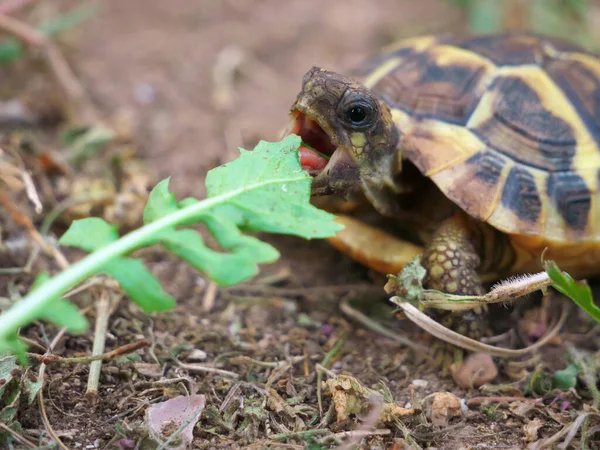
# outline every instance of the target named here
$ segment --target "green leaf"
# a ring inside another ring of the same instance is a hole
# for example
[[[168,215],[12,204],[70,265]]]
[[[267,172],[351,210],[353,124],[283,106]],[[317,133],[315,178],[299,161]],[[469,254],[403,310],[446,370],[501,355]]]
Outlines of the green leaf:
[[[504,6],[505,6],[504,2],[496,0],[478,0],[469,3],[468,7],[469,17],[469,28],[472,33],[481,34],[488,34],[501,31],[502,29],[502,21]]]
[[[14,327],[14,329],[7,330],[6,332],[0,335],[0,356],[8,354],[12,354],[15,355],[21,364],[26,365],[28,361],[27,358],[26,348],[22,341],[18,337],[16,331],[19,327]],[[25,317],[31,321],[36,319],[31,315],[31,318]]]
[[[580,281],[576,281],[568,274],[560,270],[554,261],[547,261],[544,265],[547,273],[553,283],[553,287],[561,293],[572,300],[595,320],[600,323],[600,308],[594,304],[591,290],[587,283]]]
[[[72,303],[64,299],[57,299],[52,304],[51,308],[45,309],[40,318],[48,320],[61,327],[67,328],[71,333],[81,333],[87,330],[89,325],[87,320]]]
[[[98,218],[86,218],[88,219],[75,220],[59,240],[59,244],[69,246],[76,247],[90,252],[101,248],[117,240],[119,236],[117,227],[109,224],[102,219]]]
[[[423,281],[426,275],[426,270],[421,264],[419,256],[406,265],[402,271],[397,276],[391,275],[387,276],[389,281],[385,286],[386,292],[391,293],[393,292],[397,294],[406,301],[418,301],[423,299],[424,294]]]
[[[76,8],[57,18],[46,21],[39,25],[36,30],[48,36],[53,36],[73,27],[90,18],[97,12],[99,6],[92,3],[88,3]],[[22,43],[16,39],[11,37],[5,39],[0,42],[0,65],[7,65],[12,64],[19,60],[23,56],[25,49]]]
[[[568,390],[575,387],[577,383],[577,376],[579,373],[579,369],[576,364],[571,364],[567,368],[558,371],[553,374],[552,379],[552,387],[564,391]]]
[[[175,299],[164,291],[159,281],[148,271],[140,260],[127,258],[117,258],[108,263],[102,270],[118,281],[121,287],[129,296],[133,301],[141,307],[144,312],[148,313],[172,309],[175,305]]]
[[[32,315],[37,313],[37,318],[48,320],[61,327],[67,328],[70,332],[79,333],[87,330],[89,324],[87,320],[72,303],[63,298],[57,298],[52,301],[51,307],[42,309],[36,312],[32,310]],[[31,287],[31,292],[38,290],[46,283],[50,281],[51,277],[48,273],[42,272],[35,279]]]
[[[27,397],[27,404],[30,405],[33,403],[39,391],[42,387],[43,383],[41,378],[29,376],[25,376],[22,378],[23,388],[23,392]]]
[[[143,220],[145,224],[147,224],[176,211],[179,209],[174,195],[168,191],[169,179],[165,179],[156,185],[152,190],[149,196],[143,215]]]
[[[17,363],[17,358],[14,356],[5,355],[5,356],[0,357],[0,379],[5,380],[0,386],[0,399],[2,399],[5,393],[5,391],[11,383],[12,380],[15,379],[15,375],[20,368]]]
[[[239,255],[244,256],[258,263],[270,263],[276,261],[279,257],[279,252],[269,244],[265,243],[254,237],[244,235],[233,222],[228,221],[227,218],[222,218],[217,215],[208,215],[201,218],[213,236],[223,248]]]
[[[24,48],[20,41],[16,39],[12,38],[6,38],[0,42],[0,65],[7,65],[12,64],[19,60],[23,56]]]
[[[37,30],[49,36],[56,35],[74,27],[91,18],[96,15],[99,9],[99,5],[94,2],[90,2],[79,6],[58,17],[43,22],[38,25]]]
[[[240,149],[240,158],[209,171],[206,179],[207,197],[210,199],[227,193],[238,192],[224,207],[230,212],[233,205],[242,215],[238,223],[244,230],[295,235],[306,238],[322,238],[332,236],[343,227],[333,222],[334,216],[313,206],[309,203],[311,179],[301,168],[298,151],[301,141],[299,136],[291,135],[279,142],[273,143],[261,141],[252,152]]]
[[[258,273],[258,267],[257,262],[269,262],[263,256],[271,251],[278,255],[277,251],[271,246],[256,239],[259,244],[265,247],[262,251],[258,251],[256,255],[248,255],[241,253],[223,253],[215,251],[206,247],[200,234],[193,230],[182,230],[178,231],[172,231],[164,234],[159,242],[174,254],[185,261],[212,280],[221,286],[232,286],[250,278]],[[244,237],[248,239],[254,238]]]
[[[115,132],[111,129],[100,125],[97,125],[86,129],[82,133],[80,128],[77,131],[71,138],[69,159],[76,164],[88,158],[92,155],[96,153],[106,145],[114,140],[115,136]]]

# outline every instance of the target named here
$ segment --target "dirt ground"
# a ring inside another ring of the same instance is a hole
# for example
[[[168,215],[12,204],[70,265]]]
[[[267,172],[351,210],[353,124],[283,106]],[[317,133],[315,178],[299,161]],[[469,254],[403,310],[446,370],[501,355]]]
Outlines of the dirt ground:
[[[137,448],[144,433],[144,410],[150,403],[189,393],[205,394],[207,406],[195,431],[195,448],[335,448],[335,440],[320,440],[324,435],[297,432],[320,428],[317,401],[317,362],[337,374],[350,374],[367,387],[385,386],[397,404],[408,407],[434,393],[448,391],[465,400],[484,395],[523,396],[523,387],[516,379],[502,378],[499,385],[484,392],[457,388],[452,379],[443,377],[416,352],[359,325],[340,312],[339,302],[348,300],[388,326],[420,343],[431,345],[427,335],[391,317],[381,279],[331,248],[327,243],[275,236],[269,239],[284,255],[280,261],[264,268],[257,280],[238,288],[218,291],[213,305],[205,311],[207,282],[183,264],[161,252],[147,252],[149,266],[178,300],[175,311],[148,317],[124,299],[110,318],[107,350],[145,337],[153,347],[104,364],[97,400],[92,402],[83,398],[90,366],[82,364],[59,368],[49,365],[44,390],[48,419],[68,448]],[[100,13],[81,27],[62,36],[59,43],[102,116],[127,118],[133,125],[137,155],[161,178],[171,177],[171,189],[180,198],[191,195],[202,199],[206,171],[238,156],[236,147],[252,148],[260,139],[277,140],[288,110],[297,93],[304,73],[313,65],[342,70],[353,66],[378,48],[396,38],[429,32],[463,30],[465,17],[453,3],[439,0],[371,0],[288,1],[274,0],[116,0],[105,2]],[[424,411],[388,425],[389,434],[364,438],[362,448],[384,449],[421,448],[519,448],[553,434],[578,416],[582,399],[574,392],[526,398],[521,402],[473,407],[446,426],[436,427]],[[92,346],[91,334],[65,337],[56,351],[63,356],[90,353]],[[540,359],[522,367],[532,370],[539,361],[552,369],[564,368],[564,346],[552,344]],[[25,435],[35,442],[37,430],[43,429],[36,403],[20,415]],[[326,424],[332,434],[360,428],[360,419],[354,417]],[[194,372],[177,365],[175,357],[184,362],[196,362],[228,372]],[[43,332],[35,326],[26,332],[31,339],[41,339]],[[60,0],[52,6],[66,8],[79,2]],[[331,399],[323,393],[323,413],[331,406]],[[579,342],[576,317],[572,342]],[[588,340],[598,340],[597,330],[586,335]],[[272,362],[286,362],[281,370]],[[95,311],[87,313],[93,324]],[[279,441],[272,436],[289,434]]]

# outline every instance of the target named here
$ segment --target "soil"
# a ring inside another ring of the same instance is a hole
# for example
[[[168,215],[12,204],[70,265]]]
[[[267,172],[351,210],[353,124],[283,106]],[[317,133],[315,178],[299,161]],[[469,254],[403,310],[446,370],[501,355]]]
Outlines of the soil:
[[[144,252],[148,266],[178,302],[175,311],[148,316],[123,298],[109,320],[106,350],[146,339],[152,346],[103,364],[98,397],[85,398],[89,364],[49,365],[43,390],[49,422],[68,448],[139,448],[146,434],[145,411],[151,403],[190,393],[205,394],[207,406],[195,430],[194,448],[334,448],[338,443],[326,434],[294,433],[326,427],[330,435],[359,428],[367,413],[321,424],[317,399],[317,363],[338,374],[352,375],[365,387],[386,389],[397,404],[410,409],[432,394],[449,391],[464,401],[484,395],[523,397],[525,381],[503,375],[489,390],[459,389],[450,377],[441,377],[438,370],[418,352],[368,329],[342,314],[339,303],[348,301],[403,336],[429,347],[433,340],[407,322],[394,319],[382,287],[386,281],[334,250],[328,243],[285,237],[267,237],[283,254],[277,263],[263,267],[258,279],[233,289],[218,289],[212,306],[206,308],[207,281],[170,255],[155,250]],[[161,179],[171,177],[170,189],[179,197],[203,197],[205,172],[238,156],[237,146],[250,149],[260,140],[277,140],[305,72],[313,65],[344,71],[395,38],[430,32],[464,30],[464,15],[451,1],[354,0],[305,1],[258,0],[129,0],[105,2],[100,13],[77,29],[59,37],[60,45],[92,100],[104,117],[121,118],[133,124],[136,155]],[[555,433],[580,413],[582,400],[573,393],[552,393],[470,408],[440,427],[431,422],[429,398],[423,411],[378,426],[390,434],[359,439],[363,448],[519,448]],[[522,377],[543,362],[545,372],[564,368],[565,335],[541,353],[540,358],[523,364]],[[93,330],[84,335],[64,337],[55,352],[63,357],[90,354]],[[43,429],[37,402],[19,414],[25,436],[34,441]],[[27,329],[27,336],[41,343],[58,330],[34,326]],[[227,372],[198,372],[178,365],[175,358],[184,363],[198,363]],[[568,337],[575,343],[585,326],[575,317]],[[322,398],[323,414],[333,405],[324,387]],[[60,0],[52,7],[65,9],[80,2]],[[86,315],[93,325],[97,313],[93,307]],[[541,425],[530,437],[527,432],[538,420]],[[597,329],[587,337],[597,338]]]

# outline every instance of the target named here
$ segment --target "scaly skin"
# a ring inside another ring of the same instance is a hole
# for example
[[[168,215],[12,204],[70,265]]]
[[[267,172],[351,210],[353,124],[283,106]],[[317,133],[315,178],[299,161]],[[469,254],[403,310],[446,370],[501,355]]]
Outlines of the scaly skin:
[[[484,291],[480,278],[476,270],[480,263],[480,259],[473,244],[473,237],[463,214],[458,214],[440,223],[430,242],[426,247],[422,260],[423,265],[428,272],[424,282],[426,288],[453,294],[466,295],[482,295]],[[447,312],[440,312],[436,314],[438,320],[441,324],[458,333],[477,340],[488,334],[487,308],[482,308],[470,311],[457,313]],[[461,363],[465,351],[438,341],[435,346],[435,359],[437,364],[441,366],[444,374],[448,372],[451,363]]]

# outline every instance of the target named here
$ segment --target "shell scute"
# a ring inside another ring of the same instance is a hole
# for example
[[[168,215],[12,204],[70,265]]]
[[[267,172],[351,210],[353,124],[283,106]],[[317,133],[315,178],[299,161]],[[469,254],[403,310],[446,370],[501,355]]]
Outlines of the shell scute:
[[[567,58],[555,59],[548,63],[545,68],[548,74],[562,91],[567,95],[577,113],[598,146],[600,146],[600,61],[585,55],[575,54]]]
[[[497,200],[501,195],[507,173],[512,164],[504,157],[493,151],[485,150],[476,153],[465,161],[454,165],[433,175],[432,178],[437,184],[446,186],[449,196],[462,199],[461,206],[467,213],[475,217],[481,217],[484,221],[496,210]]]
[[[580,233],[584,232],[588,225],[590,217],[590,213],[592,202],[592,194],[585,181],[582,176],[574,172],[558,172],[549,174],[547,181],[547,192],[557,211],[570,228]]]
[[[532,225],[537,224],[541,216],[543,203],[542,198],[534,177],[530,171],[520,165],[516,165],[510,171],[506,180],[503,191],[501,201],[503,206],[513,212],[519,219]]]

